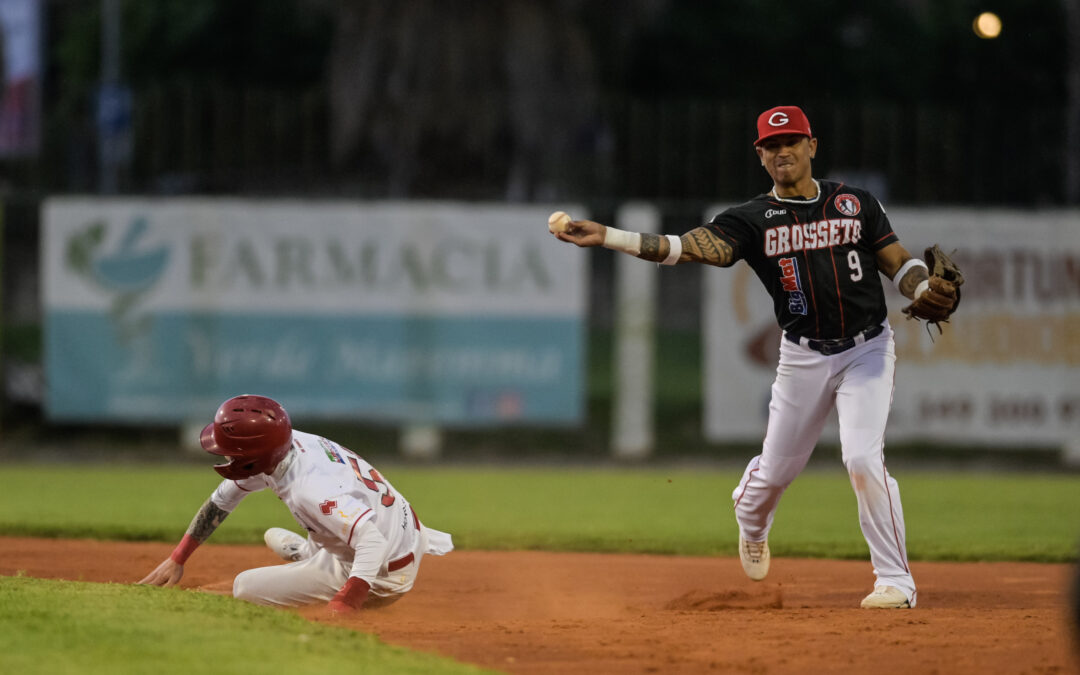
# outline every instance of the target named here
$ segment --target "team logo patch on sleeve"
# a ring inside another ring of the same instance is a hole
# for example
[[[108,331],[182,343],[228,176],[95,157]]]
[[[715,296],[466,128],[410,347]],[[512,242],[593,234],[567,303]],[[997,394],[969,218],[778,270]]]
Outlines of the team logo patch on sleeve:
[[[861,210],[861,203],[857,197],[849,193],[845,193],[837,196],[834,200],[834,207],[842,214],[851,217],[856,216]]]
[[[334,446],[330,442],[325,439],[320,438],[319,443],[323,449],[328,459],[333,462],[345,464],[345,462]]]

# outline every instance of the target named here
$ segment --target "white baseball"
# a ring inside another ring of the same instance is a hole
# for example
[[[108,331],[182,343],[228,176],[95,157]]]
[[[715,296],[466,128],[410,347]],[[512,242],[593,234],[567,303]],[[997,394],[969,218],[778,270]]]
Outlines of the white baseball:
[[[548,223],[549,231],[553,233],[567,231],[571,218],[568,214],[562,211],[556,211],[549,216]]]

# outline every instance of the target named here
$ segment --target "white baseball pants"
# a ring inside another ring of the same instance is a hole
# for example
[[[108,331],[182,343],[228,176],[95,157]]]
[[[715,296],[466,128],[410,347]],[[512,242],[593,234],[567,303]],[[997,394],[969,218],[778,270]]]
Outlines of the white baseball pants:
[[[295,562],[247,570],[237,575],[233,585],[233,594],[236,598],[263,605],[294,607],[329,602],[347,581],[353,561],[343,559],[314,544],[309,537],[301,551],[303,558]],[[417,537],[412,562],[390,572],[384,562],[376,579],[371,583],[370,594],[364,606],[368,608],[390,604],[412,588],[417,575],[422,557],[429,552],[440,556],[452,549],[450,535],[421,525],[421,536]]]
[[[895,356],[892,328],[887,325],[880,335],[839,354],[827,356],[782,338],[776,378],[772,386],[767,429],[761,454],[751,459],[733,495],[736,518],[742,536],[749,541],[766,540],[781,496],[806,465],[832,408],[837,408],[842,457],[857,499],[860,526],[868,545],[877,585],[889,585],[904,591],[913,607],[916,601],[916,587],[908,565],[903,514],[898,486],[885,467],[883,450],[885,430],[893,396]]]

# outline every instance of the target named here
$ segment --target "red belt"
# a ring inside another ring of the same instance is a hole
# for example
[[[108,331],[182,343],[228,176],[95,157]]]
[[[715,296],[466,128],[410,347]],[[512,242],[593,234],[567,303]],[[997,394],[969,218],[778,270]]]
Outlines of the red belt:
[[[389,562],[387,566],[388,572],[392,572],[402,568],[412,563],[415,558],[412,552],[396,560]],[[417,516],[410,505],[410,510],[412,514],[414,524],[418,532],[420,529],[420,524]]]
[[[387,568],[389,572],[392,572],[402,568],[412,563],[414,559],[414,554],[410,552],[410,553],[403,557],[388,563]]]

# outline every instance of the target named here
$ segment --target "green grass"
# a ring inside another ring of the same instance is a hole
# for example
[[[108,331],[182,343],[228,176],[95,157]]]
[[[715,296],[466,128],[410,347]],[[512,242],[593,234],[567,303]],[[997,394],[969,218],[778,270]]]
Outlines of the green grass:
[[[387,466],[382,472],[409,498],[426,524],[452,533],[459,548],[497,550],[520,549],[656,553],[690,555],[734,555],[737,535],[729,497],[741,474],[734,470],[670,468],[528,468]],[[1075,560],[1080,539],[1080,482],[1075,477],[1043,474],[908,472],[898,474],[903,499],[910,557],[915,560],[1021,560],[1053,562]],[[178,541],[196,511],[218,482],[210,468],[161,466],[114,468],[54,465],[8,465],[0,467],[0,534],[138,540]],[[855,500],[845,473],[838,465],[836,470],[807,470],[793,484],[780,503],[770,541],[774,555],[866,559],[867,551],[858,526]],[[267,491],[248,497],[213,536],[211,543],[261,543],[263,530],[271,526],[295,526],[289,512]]]
[[[480,672],[449,660],[390,647],[370,635],[310,622],[293,613],[255,606],[221,595],[135,586],[0,577],[0,672],[25,674],[232,673],[275,672],[302,674],[336,672],[447,673]],[[387,464],[383,473],[411,499],[424,522],[452,533],[459,548],[639,552],[692,555],[734,555],[737,536],[729,496],[742,472],[707,468],[531,468],[423,467]],[[1056,562],[1075,560],[1080,529],[1080,490],[1074,476],[904,472],[897,476],[903,493],[910,556],[916,560],[1020,560]],[[54,465],[0,465],[0,534],[176,541],[219,480],[208,467],[128,466],[122,468]],[[844,471],[809,469],[795,481],[780,503],[770,541],[775,556],[868,557],[858,526],[854,498]],[[266,526],[295,526],[288,511],[271,493],[250,495],[213,536],[210,542],[259,544]]]
[[[307,621],[299,615],[240,602],[226,596],[151,587],[0,577],[0,673],[64,675],[189,674],[203,672],[219,675],[261,673],[477,673],[485,671],[438,657],[387,646],[372,635]]]
[[[1044,474],[905,472],[897,474],[905,516],[909,557],[915,560],[1017,560],[1041,562],[1076,561],[1080,539],[1080,483],[1075,476]],[[842,470],[838,474],[815,472],[802,474],[782,498],[769,546],[781,554],[841,558],[869,558],[858,527],[855,497]]]

